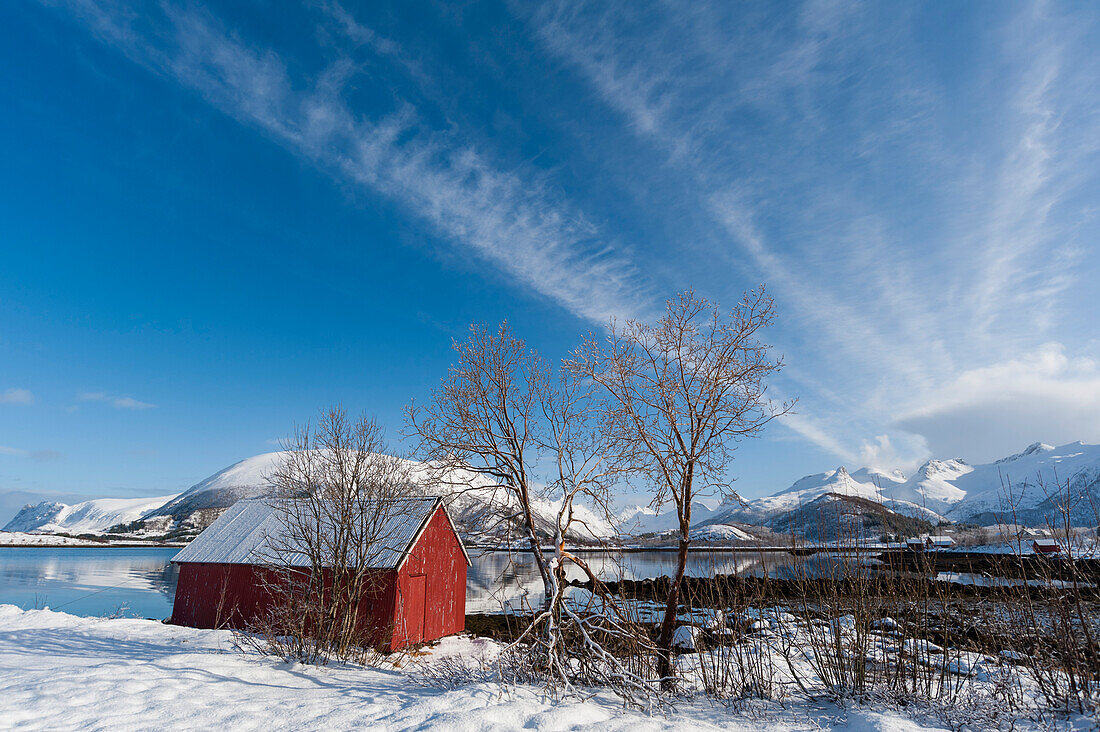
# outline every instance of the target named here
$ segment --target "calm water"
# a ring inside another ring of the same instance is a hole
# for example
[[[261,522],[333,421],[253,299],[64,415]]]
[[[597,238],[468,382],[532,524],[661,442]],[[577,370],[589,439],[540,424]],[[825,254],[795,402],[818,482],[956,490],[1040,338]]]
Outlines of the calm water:
[[[77,615],[94,616],[117,613],[121,607],[126,615],[159,619],[169,617],[179,571],[169,561],[179,550],[175,548],[19,548],[0,548],[0,604],[14,604],[24,608],[47,607]],[[468,573],[467,612],[499,612],[502,601],[514,602],[525,592],[539,592],[542,583],[528,553],[485,552],[473,556],[474,563]],[[788,554],[701,552],[690,555],[688,573],[698,576],[732,573],[783,576],[794,560]],[[621,555],[598,553],[584,555],[595,571],[605,580],[653,578],[673,573],[675,553],[654,551]]]
[[[178,572],[169,560],[178,552],[179,548],[0,548],[0,604],[14,604],[24,608],[47,607],[77,615],[94,616],[116,613],[122,607],[126,615],[160,619],[170,615]]]

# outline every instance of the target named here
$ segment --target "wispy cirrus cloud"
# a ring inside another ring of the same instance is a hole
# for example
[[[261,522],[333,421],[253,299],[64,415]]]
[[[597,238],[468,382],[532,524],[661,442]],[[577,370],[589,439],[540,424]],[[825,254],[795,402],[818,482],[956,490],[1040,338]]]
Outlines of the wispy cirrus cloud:
[[[574,69],[599,101],[621,114],[637,148],[652,147],[662,152],[661,170],[679,175],[681,196],[695,201],[694,256],[743,268],[768,281],[787,326],[779,337],[791,365],[783,388],[800,396],[799,415],[786,424],[802,437],[844,460],[908,463],[945,444],[943,424],[912,419],[924,405],[956,397],[951,407],[983,414],[988,404],[966,403],[952,384],[965,375],[1043,346],[1072,306],[1068,293],[1080,279],[1081,246],[1074,243],[1097,203],[1080,195],[1096,182],[1100,102],[1094,84],[1097,62],[1088,50],[1098,19],[1089,11],[1063,18],[1049,5],[1017,6],[990,22],[979,22],[972,42],[983,50],[977,65],[956,67],[949,88],[933,61],[942,51],[916,30],[916,7],[900,11],[812,0],[791,8],[748,7],[706,2],[674,7],[659,3],[607,4],[563,2],[514,7],[546,49]],[[986,455],[988,445],[957,431],[952,449]],[[1049,378],[1069,391],[1088,387],[1060,374]],[[1055,404],[1033,401],[1029,409],[1053,417]],[[1015,449],[1012,435],[998,434],[1001,449]],[[704,288],[720,293],[728,278]]]
[[[208,13],[171,3],[149,8],[139,17],[121,5],[106,1],[78,0],[61,4],[88,26],[98,37],[152,71],[193,90],[217,108],[241,122],[260,129],[273,140],[350,183],[360,185],[399,204],[477,258],[489,262],[532,293],[546,297],[581,317],[604,323],[611,315],[637,314],[651,307],[644,276],[633,267],[628,249],[606,234],[546,180],[546,175],[526,165],[499,165],[489,152],[475,148],[458,130],[430,126],[412,102],[399,99],[392,113],[382,114],[362,109],[348,100],[360,70],[350,57],[336,52],[322,68],[293,74],[277,50],[248,42]],[[332,23],[341,34],[383,55],[406,59],[406,68],[416,71],[395,42],[377,35],[336,3],[324,3],[322,23]]]
[[[144,410],[154,408],[158,405],[141,401],[128,396],[116,396],[101,392],[83,392],[77,395],[77,400],[84,402],[96,402],[108,404],[113,407],[118,409],[135,410]]]
[[[35,403],[35,396],[30,390],[22,388],[9,388],[0,393],[0,404],[17,404],[28,405]]]

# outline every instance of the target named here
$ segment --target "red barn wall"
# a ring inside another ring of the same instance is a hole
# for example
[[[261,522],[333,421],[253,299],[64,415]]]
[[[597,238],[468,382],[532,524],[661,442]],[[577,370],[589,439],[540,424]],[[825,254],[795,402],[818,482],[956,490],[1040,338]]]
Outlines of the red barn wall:
[[[271,607],[272,599],[264,588],[279,577],[271,570],[251,565],[204,563],[181,563],[171,621],[175,624],[201,628],[227,628],[244,629]],[[392,626],[395,602],[394,581],[396,572],[384,571],[377,575],[377,589],[361,602],[359,610],[360,621],[370,623],[366,627],[388,629]]]
[[[437,509],[398,574],[394,640],[395,648],[436,639],[463,631],[465,626],[465,605],[467,570],[466,560],[459,541],[442,509]]]

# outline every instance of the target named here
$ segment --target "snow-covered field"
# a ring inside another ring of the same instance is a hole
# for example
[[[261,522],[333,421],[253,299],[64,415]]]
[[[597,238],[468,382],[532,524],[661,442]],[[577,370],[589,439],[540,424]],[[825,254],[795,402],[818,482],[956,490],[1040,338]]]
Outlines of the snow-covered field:
[[[82,618],[47,610],[24,610],[0,604],[0,729],[73,729],[331,729],[564,730],[586,728],[636,731],[666,729],[785,730],[835,727],[852,730],[904,730],[936,729],[891,711],[875,711],[865,708],[841,709],[833,705],[793,706],[749,714],[705,701],[686,701],[664,715],[625,711],[612,699],[552,701],[535,689],[483,683],[445,690],[418,684],[416,665],[405,659],[404,668],[318,667],[289,664],[236,651],[229,632],[196,630],[144,620]],[[448,656],[491,657],[498,649],[491,641],[461,637],[445,639],[417,663],[435,663]]]
[[[0,531],[0,546],[103,546],[98,542],[82,539],[45,534],[18,532]]]

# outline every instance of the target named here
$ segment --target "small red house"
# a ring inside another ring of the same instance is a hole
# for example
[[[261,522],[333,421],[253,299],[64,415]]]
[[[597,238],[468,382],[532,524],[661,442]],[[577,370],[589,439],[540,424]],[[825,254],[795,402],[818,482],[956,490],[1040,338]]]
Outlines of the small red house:
[[[374,591],[361,601],[360,614],[374,628],[383,629],[378,645],[391,651],[463,631],[465,624],[466,577],[470,559],[455,527],[440,498],[412,498],[395,502],[386,521],[390,523],[387,546],[371,555]],[[171,623],[202,628],[224,627],[243,628],[271,607],[271,598],[265,588],[265,572],[270,579],[269,549],[279,538],[283,522],[274,504],[266,499],[237,501],[172,560],[180,569]]]
[[[1056,540],[1052,538],[1038,538],[1033,541],[1032,546],[1033,552],[1038,555],[1053,556],[1061,554],[1062,548]]]

